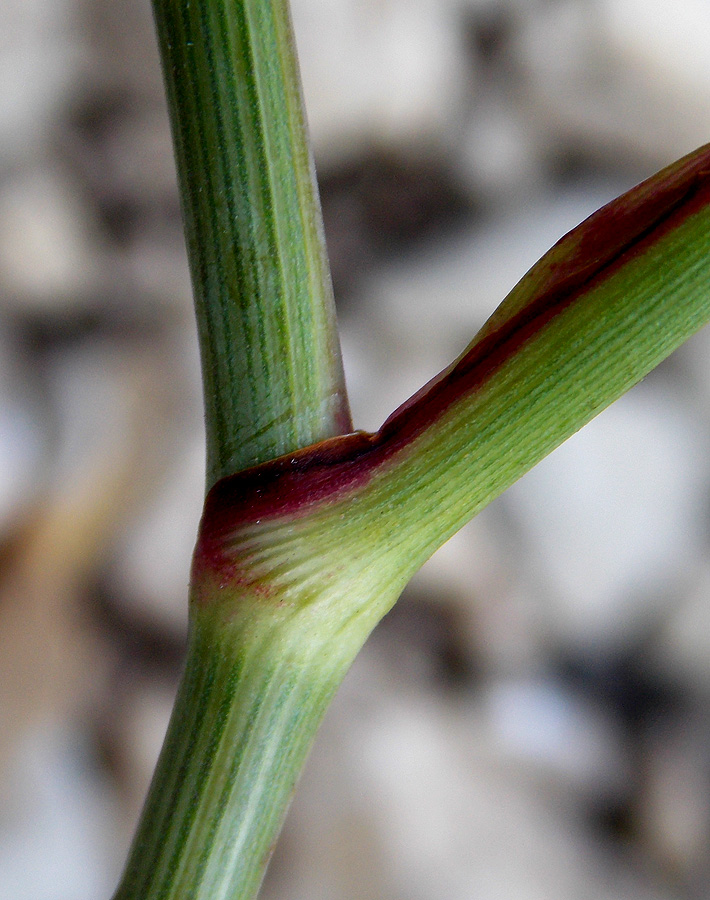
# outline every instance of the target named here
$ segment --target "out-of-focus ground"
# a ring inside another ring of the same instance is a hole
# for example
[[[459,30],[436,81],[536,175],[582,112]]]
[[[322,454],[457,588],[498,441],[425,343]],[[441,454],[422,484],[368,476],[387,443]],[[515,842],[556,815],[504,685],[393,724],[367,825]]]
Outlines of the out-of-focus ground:
[[[372,637],[332,706],[312,754],[264,886],[263,900],[607,900],[691,900],[710,897],[710,428],[710,332],[698,337],[481,515],[432,560]],[[4,0],[0,13],[0,900],[107,898],[115,884],[169,714],[184,647],[187,571],[201,503],[203,444],[197,351],[171,151],[148,0]],[[710,138],[710,4],[692,0],[294,0],[293,4],[356,425],[375,429],[392,409],[457,354],[513,284],[558,237],[613,195]]]

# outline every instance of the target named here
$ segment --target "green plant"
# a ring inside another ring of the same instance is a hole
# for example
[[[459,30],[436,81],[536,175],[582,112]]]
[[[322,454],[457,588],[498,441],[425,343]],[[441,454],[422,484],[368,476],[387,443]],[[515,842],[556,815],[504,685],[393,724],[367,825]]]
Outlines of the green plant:
[[[169,731],[117,898],[250,898],[256,893],[305,755],[329,700],[373,626],[390,609],[407,581],[434,550],[513,481],[642,377],[710,318],[710,148],[705,148],[670,167],[598,212],[559,242],[519,283],[459,359],[389,418],[376,435],[351,431],[313,175],[306,140],[287,0],[153,0],[172,118],[203,365],[208,450],[207,497],[192,568],[189,653]]]

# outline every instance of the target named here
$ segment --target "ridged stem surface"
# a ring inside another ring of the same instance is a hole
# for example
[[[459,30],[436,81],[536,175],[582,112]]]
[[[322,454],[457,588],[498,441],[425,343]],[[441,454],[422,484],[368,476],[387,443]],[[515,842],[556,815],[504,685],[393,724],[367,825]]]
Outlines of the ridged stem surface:
[[[310,568],[315,578],[300,578],[292,589],[281,592],[279,603],[271,603],[266,590],[220,588],[220,579],[203,570],[196,578],[188,660],[163,749],[125,871],[115,900],[250,900],[256,895],[300,770],[327,705],[376,620],[394,601],[402,584],[377,577],[344,579],[319,571],[317,563]],[[330,583],[330,590],[323,592],[319,586]]]
[[[351,430],[315,177],[306,134],[297,63],[287,0],[152,0],[168,98],[201,352],[207,439],[207,488],[235,472]],[[306,753],[329,700],[374,622],[370,611],[365,626],[352,616],[315,615],[312,595],[290,607],[282,597],[254,595],[203,568],[194,579],[187,664],[164,746],[115,900],[249,900],[255,896]],[[333,573],[316,573],[317,597],[332,597],[320,589]],[[357,608],[361,604],[355,585],[346,584]]]
[[[301,91],[287,0],[152,0],[169,102],[201,347],[207,432],[208,486],[225,475],[351,429],[336,328],[329,270],[325,254],[319,203],[305,130]]]

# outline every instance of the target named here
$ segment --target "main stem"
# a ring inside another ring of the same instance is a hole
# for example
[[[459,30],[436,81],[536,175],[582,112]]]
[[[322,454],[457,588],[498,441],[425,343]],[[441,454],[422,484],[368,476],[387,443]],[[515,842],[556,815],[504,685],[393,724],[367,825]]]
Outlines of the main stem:
[[[287,805],[320,719],[365,635],[350,634],[351,639],[334,641],[326,632],[300,627],[298,620],[264,621],[244,641],[243,622],[229,624],[207,614],[194,623],[186,669],[161,756],[127,868],[114,900],[248,900],[256,895]]]
[[[242,469],[351,430],[314,174],[306,136],[298,71],[287,0],[153,0],[172,125],[202,359],[207,440],[207,487]],[[319,620],[308,600],[294,608],[275,596],[255,598],[207,575],[198,585],[193,577],[187,664],[164,746],[115,900],[250,900],[257,892],[294,785],[325,708],[373,623],[343,623],[337,616]]]

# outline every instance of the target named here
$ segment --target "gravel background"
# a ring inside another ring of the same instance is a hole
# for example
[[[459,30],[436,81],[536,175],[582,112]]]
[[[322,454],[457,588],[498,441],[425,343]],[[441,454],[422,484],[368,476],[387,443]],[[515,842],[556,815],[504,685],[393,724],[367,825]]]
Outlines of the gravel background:
[[[264,886],[263,900],[607,900],[694,900],[710,896],[710,529],[710,334],[701,333],[636,389],[533,471],[435,555],[375,633],[343,685],[318,738]],[[0,7],[0,631],[0,900],[76,900],[109,896],[115,884],[166,725],[184,647],[187,569],[201,504],[203,445],[198,359],[169,136],[148,0],[6,0]],[[358,427],[376,429],[391,410],[454,357],[520,276],[556,239],[609,198],[710,137],[710,5],[695,0],[292,0],[319,175],[353,410]]]

